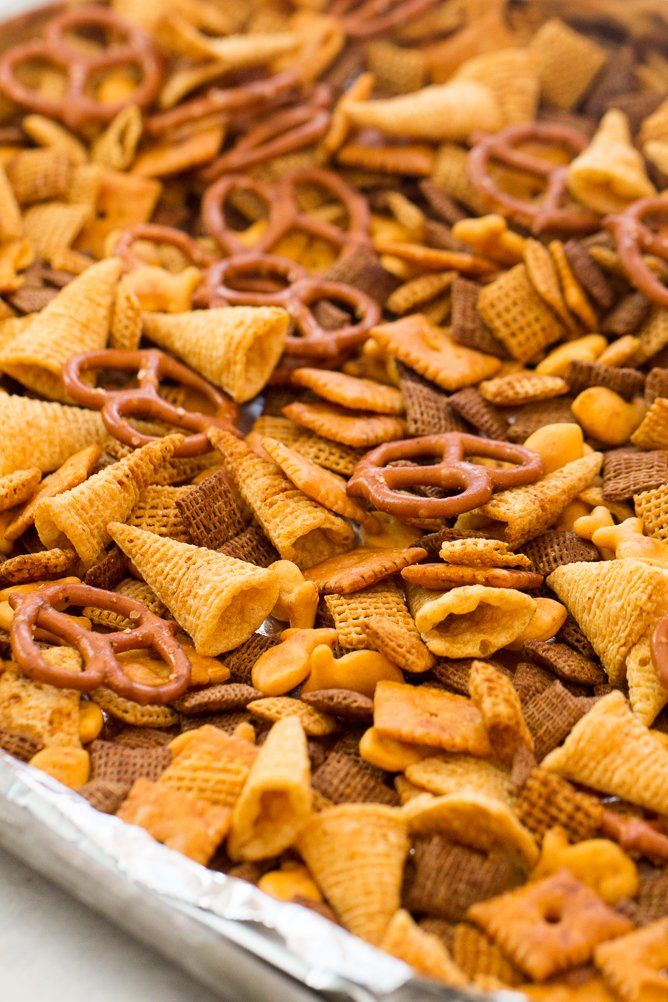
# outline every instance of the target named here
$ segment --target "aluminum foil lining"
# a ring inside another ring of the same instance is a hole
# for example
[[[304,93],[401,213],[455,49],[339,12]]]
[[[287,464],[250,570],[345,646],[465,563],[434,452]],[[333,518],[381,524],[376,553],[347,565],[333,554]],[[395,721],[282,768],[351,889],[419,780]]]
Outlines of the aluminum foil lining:
[[[327,999],[356,1002],[419,1002],[436,999],[450,1002],[489,998],[474,992],[449,989],[416,977],[407,965],[377,950],[306,908],[273,900],[251,884],[207,869],[158,843],[142,829],[97,811],[83,798],[41,772],[0,752],[0,845],[123,928],[149,944],[225,998],[263,998],[299,1000]],[[522,996],[506,991],[495,993],[493,1002],[521,1002]]]

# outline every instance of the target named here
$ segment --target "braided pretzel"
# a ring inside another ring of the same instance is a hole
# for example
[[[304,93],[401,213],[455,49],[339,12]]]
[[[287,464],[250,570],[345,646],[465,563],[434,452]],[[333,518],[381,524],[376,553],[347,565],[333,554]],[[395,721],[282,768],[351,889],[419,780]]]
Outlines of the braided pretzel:
[[[347,493],[352,497],[365,498],[377,509],[400,517],[425,518],[445,518],[473,510],[490,500],[495,489],[505,489],[534,482],[543,474],[543,464],[539,455],[521,446],[458,432],[447,433],[385,443],[372,450],[357,465],[347,485]],[[418,486],[462,489],[458,495],[446,498],[425,498],[407,494],[405,489]],[[513,469],[496,469],[465,462],[465,455],[494,458],[500,461],[517,463]],[[389,466],[397,460],[417,460],[426,457],[439,457],[440,461],[432,465]]]
[[[122,18],[113,11],[97,7],[63,10],[47,23],[42,39],[24,42],[14,46],[0,57],[0,90],[17,104],[61,121],[75,130],[92,123],[109,122],[122,109],[132,103],[142,107],[151,103],[158,93],[162,79],[162,71],[158,55],[151,40],[141,29]],[[85,92],[97,76],[104,72],[122,66],[135,66],[141,70],[142,78],[132,94],[118,101],[106,103]],[[67,78],[65,93],[59,98],[49,98],[22,83],[15,74],[20,65],[35,60],[49,63],[63,70]],[[119,32],[127,39],[126,43],[91,53],[72,43],[66,35],[71,29],[97,27]]]
[[[188,435],[174,453],[175,458],[190,457],[203,454],[211,448],[205,430],[212,426],[222,427],[229,431],[236,416],[236,407],[227,397],[195,372],[158,349],[127,350],[104,349],[74,356],[68,360],[63,371],[63,379],[69,395],[78,403],[101,412],[102,419],[109,432],[121,442],[136,448],[155,439],[132,428],[127,419],[131,417],[163,421],[173,426],[195,433]],[[177,407],[160,396],[158,390],[161,377],[170,378],[206,397],[217,408],[214,416]],[[94,370],[101,371],[107,369],[137,372],[139,387],[119,390],[110,390],[89,386],[81,379],[82,373]]]
[[[588,140],[585,135],[568,126],[538,122],[512,125],[495,134],[474,137],[475,143],[468,157],[469,177],[476,190],[501,207],[507,217],[529,226],[535,234],[549,230],[558,230],[568,232],[585,232],[594,228],[600,223],[597,216],[579,209],[561,207],[566,194],[568,165],[561,165],[517,149],[519,144],[532,140],[567,150],[575,156],[587,146]],[[503,191],[488,172],[491,160],[544,179],[546,183],[545,192],[539,200],[529,201]]]
[[[632,284],[650,300],[664,307],[668,307],[668,289],[648,266],[643,259],[643,253],[651,254],[668,262],[668,236],[654,232],[644,221],[645,217],[650,215],[668,220],[668,199],[664,196],[644,198],[632,203],[621,213],[608,216],[603,219],[603,224],[613,235],[622,266]]]
[[[128,596],[79,583],[62,583],[46,586],[28,594],[13,593],[8,601],[15,610],[10,631],[13,656],[25,673],[34,680],[63,688],[91,691],[102,684],[124,697],[141,704],[166,704],[183,694],[190,684],[191,668],[187,655],[175,638],[176,623],[164,620],[154,614],[141,602]],[[171,669],[170,678],[163,683],[152,686],[129,679],[117,657],[117,653],[138,649],[150,649],[156,652]],[[59,605],[92,606],[122,615],[136,624],[131,629],[104,634],[85,629],[72,617],[55,609]],[[73,647],[83,656],[84,668],[79,674],[47,662],[34,639],[37,628],[44,629],[49,640]]]

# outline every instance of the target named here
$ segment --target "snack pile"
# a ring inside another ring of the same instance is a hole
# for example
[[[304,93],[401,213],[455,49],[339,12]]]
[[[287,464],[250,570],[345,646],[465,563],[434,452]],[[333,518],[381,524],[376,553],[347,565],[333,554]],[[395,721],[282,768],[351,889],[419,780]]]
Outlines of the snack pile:
[[[271,896],[308,907],[447,986],[519,990],[532,1000],[658,1002],[668,999],[668,19],[665,0],[113,0],[108,6],[60,5],[6,27],[0,68],[0,748],[56,778],[87,800],[201,864],[253,882]]]

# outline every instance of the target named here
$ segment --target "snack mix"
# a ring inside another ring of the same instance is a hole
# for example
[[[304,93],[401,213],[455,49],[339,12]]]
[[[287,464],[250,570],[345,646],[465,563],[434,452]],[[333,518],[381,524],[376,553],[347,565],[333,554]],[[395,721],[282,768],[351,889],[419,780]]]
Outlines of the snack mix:
[[[0,748],[185,856],[314,911],[446,986],[516,990],[530,999],[565,1002],[666,1002],[668,983],[668,5],[662,0],[111,0],[108,5],[63,4],[16,19],[2,29],[0,90]]]

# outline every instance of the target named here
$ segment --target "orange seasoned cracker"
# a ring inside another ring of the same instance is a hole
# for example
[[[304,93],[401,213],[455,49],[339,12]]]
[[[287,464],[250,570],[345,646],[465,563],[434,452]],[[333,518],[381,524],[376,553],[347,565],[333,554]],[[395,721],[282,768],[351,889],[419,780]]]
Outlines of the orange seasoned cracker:
[[[231,813],[229,808],[211,804],[201,800],[189,793],[141,778],[136,780],[128,796],[116,815],[126,822],[144,827],[156,840],[198,862],[206,865],[229,829]]]
[[[381,734],[403,742],[484,756],[492,752],[481,714],[471,701],[462,696],[424,685],[419,687],[388,681],[382,681],[377,684],[374,699],[374,726]]]
[[[394,415],[401,415],[404,411],[403,399],[400,391],[393,387],[367,379],[358,378],[332,370],[309,368],[301,368],[292,373],[291,382],[296,385],[306,387],[322,398],[342,407],[353,409],[366,410],[376,413]]]
[[[498,359],[455,343],[440,329],[420,314],[412,314],[391,323],[382,324],[372,329],[371,335],[384,352],[403,363],[447,391],[454,391],[494,376],[502,364]]]
[[[335,513],[358,522],[364,522],[369,515],[362,506],[348,496],[346,492],[346,481],[295,450],[273,438],[262,437],[261,441],[262,447],[268,456],[277,464],[288,479],[308,497]]]
[[[305,571],[305,577],[317,584],[320,593],[333,593],[346,594],[358,591],[396,573],[405,567],[422,559],[427,555],[425,550],[419,547],[387,549],[371,548],[362,546],[345,554],[329,558]]]
[[[298,425],[326,438],[356,448],[368,449],[375,445],[401,438],[406,434],[406,424],[402,419],[395,416],[379,415],[360,413],[351,414],[343,409],[329,405],[316,403],[312,404],[295,402],[283,407],[283,414]]]
[[[565,870],[561,870],[551,876],[498,897],[473,905],[469,910],[469,917],[483,928],[521,970],[534,979],[543,980],[557,973],[588,961],[599,944],[629,931],[631,927],[629,920],[605,905],[596,894]]]
[[[461,564],[421,564],[406,568],[402,573],[402,577],[409,582],[432,590],[444,590],[465,585],[480,585],[492,587],[517,589],[522,591],[535,589],[541,585],[543,580],[542,576],[533,572],[511,568],[485,567],[474,567]]]

